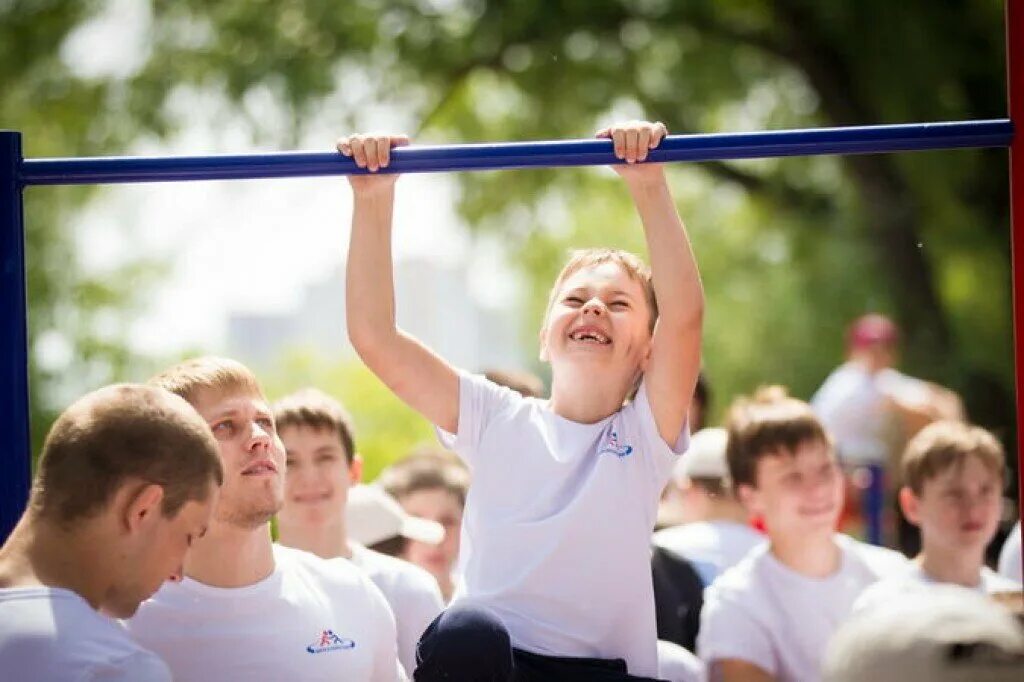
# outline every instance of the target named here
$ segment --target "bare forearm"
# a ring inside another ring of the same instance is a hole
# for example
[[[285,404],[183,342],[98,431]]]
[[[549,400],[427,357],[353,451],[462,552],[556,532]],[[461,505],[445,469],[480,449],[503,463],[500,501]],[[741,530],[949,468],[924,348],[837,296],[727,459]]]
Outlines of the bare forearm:
[[[347,323],[350,337],[357,351],[362,355],[367,344],[374,344],[397,334],[395,318],[391,232],[393,213],[394,187],[390,186],[374,193],[355,194],[351,235],[347,267],[346,298]]]

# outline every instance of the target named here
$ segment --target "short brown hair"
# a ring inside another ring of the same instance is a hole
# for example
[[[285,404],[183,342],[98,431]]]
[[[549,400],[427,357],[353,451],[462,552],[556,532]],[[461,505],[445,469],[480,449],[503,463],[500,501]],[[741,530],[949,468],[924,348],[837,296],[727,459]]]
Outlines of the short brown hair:
[[[457,498],[461,506],[465,506],[465,500],[469,485],[469,472],[454,454],[442,450],[432,449],[415,451],[382,471],[377,481],[387,493],[399,501],[406,496],[421,490],[443,489]]]
[[[194,404],[198,392],[202,390],[210,390],[218,392],[240,392],[263,397],[263,392],[253,372],[240,362],[227,358],[211,356],[206,356],[186,360],[167,369],[150,379],[149,383],[174,393]]]
[[[545,314],[546,321],[559,291],[565,280],[583,268],[595,266],[610,262],[619,265],[629,277],[642,286],[650,315],[649,322],[649,330],[653,332],[658,315],[658,307],[650,268],[641,258],[634,254],[623,250],[606,248],[591,248],[571,251],[567,261],[552,286]]]
[[[280,399],[273,406],[274,419],[279,433],[286,427],[297,427],[304,426],[323,431],[333,431],[338,436],[347,460],[351,464],[355,454],[354,437],[351,418],[340,402],[316,388],[304,388]]]
[[[789,396],[785,388],[780,386],[766,386],[758,389],[752,397],[740,397],[730,408],[726,424],[728,432],[727,459],[734,487],[744,484],[756,487],[757,462],[764,457],[794,452],[803,444],[809,442],[822,442],[831,448],[831,440],[823,426],[807,403]]]
[[[916,495],[920,495],[926,481],[939,475],[951,467],[960,467],[971,455],[977,458],[1003,481],[1005,474],[1005,453],[1002,445],[992,434],[983,428],[954,421],[938,421],[927,426],[911,439],[904,452],[901,462],[901,473],[904,485],[908,486]]]
[[[188,403],[160,388],[135,384],[117,384],[88,394],[67,408],[54,423],[45,440],[31,496],[30,507],[40,516],[64,525],[95,515],[107,505],[120,486],[131,478],[163,486],[162,514],[173,517],[188,500],[205,500],[211,483],[222,484],[223,476],[218,447],[208,425]]]

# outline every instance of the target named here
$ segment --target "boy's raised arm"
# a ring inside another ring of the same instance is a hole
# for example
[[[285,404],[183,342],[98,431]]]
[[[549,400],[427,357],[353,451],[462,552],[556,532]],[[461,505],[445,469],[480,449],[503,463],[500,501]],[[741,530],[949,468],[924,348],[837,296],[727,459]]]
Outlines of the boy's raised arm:
[[[457,371],[444,360],[396,325],[391,241],[396,175],[371,175],[348,176],[354,195],[352,225],[346,276],[346,309],[348,332],[351,343],[366,365],[402,400],[437,426],[451,433],[458,432],[459,382]],[[359,166],[374,172],[389,164],[391,147],[408,144],[408,137],[383,135],[367,136],[358,135],[340,139],[337,146],[341,153],[352,157]]]
[[[696,262],[683,224],[678,214],[661,165],[644,163],[650,150],[655,148],[668,133],[662,123],[634,122],[600,130],[598,136],[612,139],[617,157],[628,162],[613,167],[626,181],[644,227],[659,315],[653,336],[650,356],[645,372],[646,389],[659,434],[669,445],[674,446],[685,422],[700,368],[700,355],[704,302],[703,290]]]

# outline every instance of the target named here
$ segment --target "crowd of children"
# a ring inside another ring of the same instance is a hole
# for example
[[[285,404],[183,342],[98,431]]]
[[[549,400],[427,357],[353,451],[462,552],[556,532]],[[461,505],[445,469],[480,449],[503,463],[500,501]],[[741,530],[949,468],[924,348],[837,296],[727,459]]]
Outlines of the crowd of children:
[[[269,404],[254,373],[234,360],[206,357],[177,364],[142,385],[116,385],[87,395],[61,414],[46,440],[26,513],[0,551],[0,672],[17,680],[349,680],[585,681],[941,680],[1019,680],[1024,672],[1024,629],[1011,613],[1021,609],[1019,524],[1004,547],[1003,576],[985,566],[985,552],[1002,517],[1006,456],[994,436],[959,419],[961,407],[931,416],[902,452],[892,490],[907,521],[920,529],[922,550],[912,558],[837,532],[847,487],[841,455],[861,451],[837,442],[827,423],[843,413],[792,398],[781,387],[765,387],[732,403],[723,428],[707,428],[707,386],[699,372],[704,299],[696,262],[660,165],[644,162],[667,132],[662,124],[632,122],[603,129],[643,225],[651,266],[621,250],[595,249],[574,253],[552,286],[540,334],[540,354],[553,374],[549,398],[535,379],[515,373],[471,374],[454,367],[396,326],[390,245],[396,175],[379,174],[404,136],[351,136],[337,147],[371,173],[351,177],[354,203],[346,288],[349,335],[362,360],[396,395],[431,421],[444,448],[413,452],[366,486],[352,421],[338,400],[309,387]],[[818,400],[836,405],[838,379]],[[845,443],[858,434],[846,423],[839,430]],[[653,533],[660,517],[678,524]],[[679,514],[663,515],[666,501],[678,505]],[[884,461],[865,450],[862,461]]]

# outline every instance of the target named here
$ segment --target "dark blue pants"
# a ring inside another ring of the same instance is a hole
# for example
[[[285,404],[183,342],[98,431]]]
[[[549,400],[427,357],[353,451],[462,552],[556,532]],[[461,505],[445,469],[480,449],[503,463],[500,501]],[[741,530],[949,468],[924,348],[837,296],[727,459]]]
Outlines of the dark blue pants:
[[[414,682],[548,682],[557,680],[561,682],[658,682],[651,679],[629,675],[624,660],[615,660],[547,656],[512,648],[508,631],[500,620],[487,610],[471,606],[457,605],[447,609],[425,630],[417,648],[417,667],[414,674]]]

